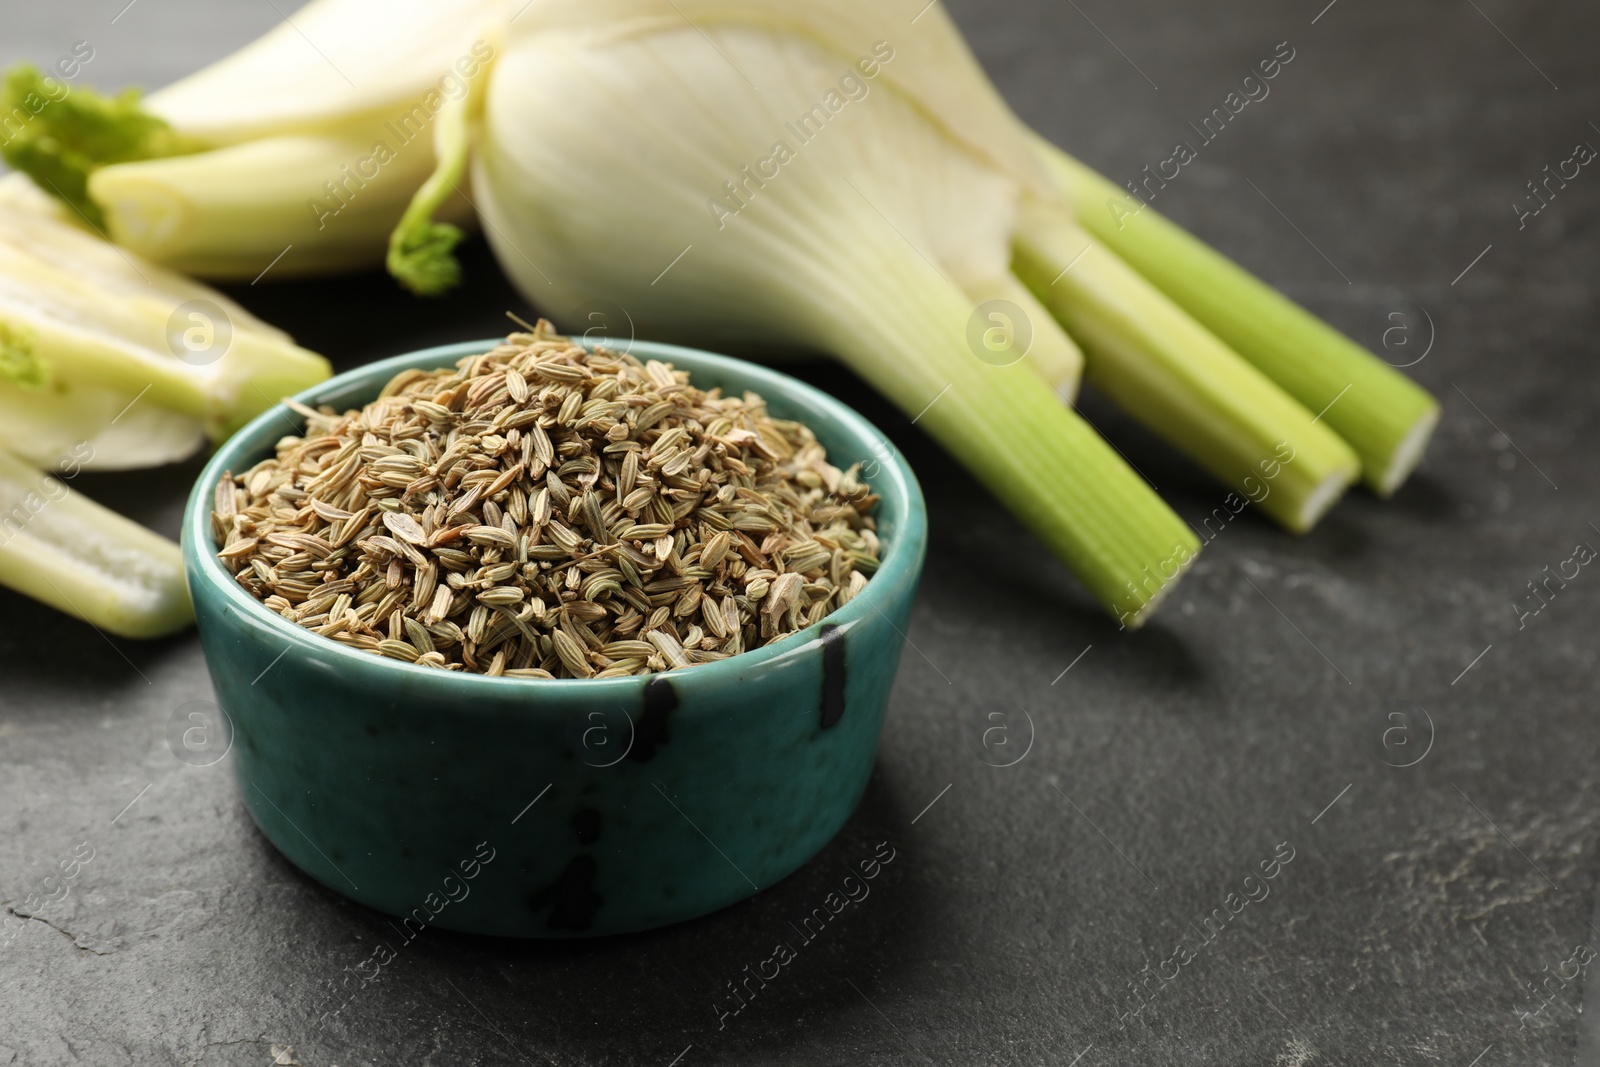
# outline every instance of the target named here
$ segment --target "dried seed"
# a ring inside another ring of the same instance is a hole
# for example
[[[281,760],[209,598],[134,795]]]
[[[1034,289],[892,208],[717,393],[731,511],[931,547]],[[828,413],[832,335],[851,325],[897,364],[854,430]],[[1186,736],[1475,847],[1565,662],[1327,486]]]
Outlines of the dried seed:
[[[508,392],[514,402],[520,405],[526,402],[530,392],[527,382],[517,370],[511,368],[506,371],[505,382]]]
[[[435,652],[432,636],[426,627],[415,619],[408,616],[403,618],[403,623],[409,642],[425,656]]]
[[[559,628],[550,632],[557,655],[567,670],[577,677],[584,678],[591,677],[594,672],[584,659],[582,650],[576,641],[563,630]]]
[[[481,603],[494,607],[507,607],[520,605],[525,595],[521,590],[511,586],[497,586],[477,594],[476,599]]]
[[[637,524],[630,528],[627,535],[631,541],[654,541],[670,533],[672,529],[671,524]]]
[[[403,641],[389,639],[379,641],[376,650],[386,657],[399,659],[409,662],[416,662],[420,655],[418,649]]]
[[[649,640],[659,651],[662,657],[673,667],[680,667],[689,665],[681,644],[669,634],[660,630],[652,630],[647,636]]]
[[[481,525],[470,528],[466,533],[466,537],[475,544],[484,545],[498,545],[504,547],[515,547],[516,543],[515,536],[498,526],[486,525]]]
[[[424,621],[430,625],[437,624],[448,617],[454,597],[452,589],[447,585],[438,587],[428,611],[424,617]]]
[[[256,549],[260,541],[256,538],[245,538],[231,544],[219,551],[218,555],[225,559],[235,559],[247,556]]]
[[[419,545],[427,543],[427,535],[420,524],[410,515],[396,511],[386,511],[382,518],[384,525],[398,538],[409,543]]]
[[[724,531],[719,531],[710,538],[700,556],[701,565],[709,570],[715,568],[727,554],[731,541],[729,535]]]

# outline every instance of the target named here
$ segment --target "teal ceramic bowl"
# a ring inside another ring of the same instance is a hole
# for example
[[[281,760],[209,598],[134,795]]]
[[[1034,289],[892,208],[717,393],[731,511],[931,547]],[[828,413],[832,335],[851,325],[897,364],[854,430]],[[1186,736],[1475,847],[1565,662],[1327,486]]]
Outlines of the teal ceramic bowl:
[[[233,728],[232,757],[244,802],[263,834],[302,871],[339,893],[402,919],[408,936],[425,924],[504,937],[568,937],[637,931],[703,915],[754,894],[788,875],[817,853],[850,816],[868,780],[925,548],[926,520],[919,485],[883,435],[848,407],[795,379],[743,361],[672,346],[635,342],[633,355],[673,362],[702,387],[759,391],[774,414],[807,422],[840,466],[862,461],[878,494],[882,566],[858,597],[813,628],[727,660],[654,676],[598,680],[510,679],[431,670],[345,648],[276,616],[238,586],[217,560],[208,525],[213,489],[224,470],[240,472],[260,461],[299,418],[282,405],[260,416],[219,449],[191,493],[183,529],[183,553],[202,643],[220,704]],[[343,410],[364,405],[401,369],[441,367],[494,346],[482,341],[425,350],[365,366],[299,394],[299,402]]]

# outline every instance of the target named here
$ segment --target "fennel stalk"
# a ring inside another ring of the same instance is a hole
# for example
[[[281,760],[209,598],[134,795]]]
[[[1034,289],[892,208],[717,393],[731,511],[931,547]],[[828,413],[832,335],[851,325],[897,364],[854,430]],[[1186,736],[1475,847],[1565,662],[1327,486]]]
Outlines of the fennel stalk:
[[[1124,191],[1042,139],[1035,139],[1037,149],[1059,191],[1075,209],[1081,225],[1307,408],[1314,411],[1354,449],[1361,459],[1363,480],[1380,496],[1388,497],[1404,482],[1420,460],[1439,417],[1438,401],[1408,378]]]
[[[183,628],[193,619],[178,545],[76,493],[59,476],[39,470],[0,448],[0,583],[119,636],[138,638],[159,637]]]

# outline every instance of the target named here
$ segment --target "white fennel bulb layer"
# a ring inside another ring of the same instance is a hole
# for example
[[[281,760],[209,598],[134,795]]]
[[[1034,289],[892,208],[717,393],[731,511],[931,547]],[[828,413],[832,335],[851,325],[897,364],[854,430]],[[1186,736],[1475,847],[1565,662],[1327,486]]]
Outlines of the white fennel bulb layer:
[[[577,31],[534,34],[509,47],[493,73],[474,181],[493,241],[507,269],[530,296],[559,305],[627,293],[626,309],[639,320],[670,327],[710,325],[728,335],[829,346],[836,288],[902,287],[903,279],[878,274],[886,264],[915,263],[916,283],[970,284],[1007,272],[1017,199],[1016,185],[949,141],[904,99],[861,73],[852,61],[797,38],[747,28],[724,28],[712,34],[727,63],[693,29],[686,28],[589,47]],[[760,71],[765,88],[754,93],[735,67]],[[799,285],[800,276],[820,271],[832,279]]]

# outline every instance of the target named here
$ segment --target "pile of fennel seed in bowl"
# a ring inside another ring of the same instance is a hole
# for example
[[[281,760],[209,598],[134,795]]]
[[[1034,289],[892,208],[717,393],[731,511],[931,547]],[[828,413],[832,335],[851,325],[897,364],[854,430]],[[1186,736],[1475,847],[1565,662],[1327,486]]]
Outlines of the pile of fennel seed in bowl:
[[[872,511],[877,501],[856,470],[834,468],[808,426],[770,416],[760,396],[727,397],[697,388],[671,365],[573,344],[542,321],[492,350],[437,371],[402,371],[363,410],[343,412],[292,405],[307,420],[304,436],[280,439],[275,455],[240,475],[224,474],[216,488],[212,524],[220,559],[244,589],[284,618],[348,647],[434,668],[530,678],[616,677],[690,667],[769,644],[817,622],[861,591],[879,561]]]

